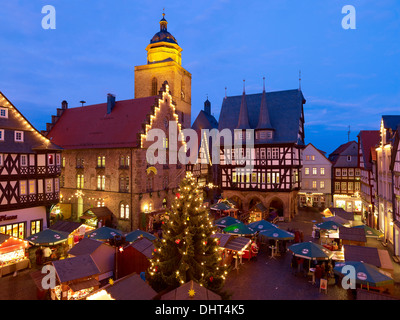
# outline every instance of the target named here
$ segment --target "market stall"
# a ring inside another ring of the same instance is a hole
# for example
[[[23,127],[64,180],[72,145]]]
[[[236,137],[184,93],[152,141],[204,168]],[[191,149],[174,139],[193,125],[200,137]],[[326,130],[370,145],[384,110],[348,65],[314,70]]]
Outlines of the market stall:
[[[280,253],[278,245],[278,241],[282,241],[284,245],[284,249],[285,248],[286,248],[286,241],[293,240],[295,238],[294,234],[284,230],[277,228],[271,228],[273,229],[264,230],[259,233],[258,237],[262,239],[261,242],[265,242],[265,240],[271,240],[275,243],[274,244],[269,246],[269,247],[271,251],[271,258],[273,258]],[[285,249],[281,250],[286,253]]]
[[[221,265],[229,265],[235,258],[235,265],[234,269],[238,269],[240,264],[242,264],[242,259],[246,258],[250,259],[252,257],[251,252],[251,239],[244,237],[236,236],[229,234],[215,233],[210,237],[218,239],[219,250],[221,255]]]
[[[240,236],[251,236],[255,234],[257,232],[248,226],[240,222],[241,223],[236,223],[228,226],[223,229],[223,232]]]
[[[50,290],[52,300],[78,300],[85,299],[85,297],[99,288],[100,284],[99,279],[99,275],[101,272],[92,258],[89,254],[65,259],[52,262],[56,273],[56,286]]]
[[[360,246],[350,245],[344,245],[344,261],[362,261],[366,263],[370,264],[380,269],[382,272],[391,277],[393,277],[394,273],[394,268],[393,263],[387,250],[380,249],[373,247]]]
[[[87,237],[92,239],[104,241],[107,241],[114,238],[116,236],[123,236],[124,234],[122,231],[108,227],[104,226],[90,231],[86,234]]]
[[[26,241],[4,234],[0,234],[0,277],[12,273],[31,267],[30,261],[27,254],[26,249],[29,245]]]
[[[73,248],[68,251],[68,257],[73,257],[85,255],[89,254],[92,258],[98,267],[100,271],[99,277],[99,281],[112,277],[114,273],[115,261],[115,255],[116,251],[114,247],[108,244],[101,241],[88,238],[84,238],[77,244]]]
[[[355,277],[356,285],[359,285],[361,289],[374,290],[381,292],[387,292],[392,294],[394,290],[394,280],[390,277],[384,274],[376,267],[367,263],[356,261],[347,261],[344,263],[336,264],[334,268],[334,272],[340,276],[348,275],[348,270],[342,271],[345,266],[352,266],[355,270]]]
[[[222,229],[226,227],[237,223],[241,223],[241,221],[235,218],[228,216],[224,216],[214,221],[214,225]]]
[[[138,274],[134,273],[131,274],[114,281],[112,284],[108,284],[102,287],[98,290],[94,292],[87,296],[86,300],[153,300],[157,296],[157,292],[152,289]]]
[[[93,207],[84,212],[80,218],[81,222],[85,224],[95,228],[99,228],[103,226],[111,226],[114,219],[113,217],[113,213],[106,207]]]
[[[262,220],[264,216],[268,215],[268,208],[267,208],[260,202],[255,205],[249,210],[249,221],[252,222],[256,222]]]
[[[278,228],[278,226],[274,224],[263,219],[263,220],[256,221],[248,224],[248,226],[257,232],[264,230],[275,229],[273,228]]]
[[[238,212],[239,210],[232,205],[228,200],[220,200],[219,202],[211,206],[210,209],[214,213],[214,217],[229,216],[233,217],[237,219],[238,217]]]
[[[177,288],[170,291],[161,296],[161,300],[221,300],[221,297],[212,291],[207,289],[203,286],[200,285],[192,280]]]
[[[125,235],[125,240],[128,242],[134,242],[144,237],[151,241],[153,241],[157,239],[157,237],[156,237],[150,233],[144,231],[139,229],[137,229]]]
[[[85,224],[78,222],[59,220],[48,228],[55,231],[59,231],[68,233],[68,241],[67,241],[69,248],[71,248],[81,240],[83,239],[86,233],[91,231],[95,229],[95,228]]]
[[[117,251],[116,258],[116,273],[118,278],[126,276],[132,273],[140,273],[145,271],[151,266],[150,260],[153,256],[154,248],[154,243],[146,238],[140,238],[142,239],[133,242],[128,245]]]

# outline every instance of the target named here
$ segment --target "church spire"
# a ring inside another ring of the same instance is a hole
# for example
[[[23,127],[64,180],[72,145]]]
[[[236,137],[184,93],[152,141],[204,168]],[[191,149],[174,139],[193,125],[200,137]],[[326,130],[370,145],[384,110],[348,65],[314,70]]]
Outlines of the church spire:
[[[237,129],[251,129],[249,122],[247,105],[246,101],[245,88],[245,80],[243,80],[243,91],[240,110],[239,117],[239,119],[237,127]]]
[[[167,31],[167,25],[168,23],[166,19],[165,18],[165,11],[164,13],[165,8],[164,7],[162,15],[163,17],[160,21],[160,31]]]
[[[270,120],[268,108],[266,100],[265,81],[265,77],[263,77],[263,90],[261,102],[259,118],[259,121],[257,126],[256,129],[273,129]]]

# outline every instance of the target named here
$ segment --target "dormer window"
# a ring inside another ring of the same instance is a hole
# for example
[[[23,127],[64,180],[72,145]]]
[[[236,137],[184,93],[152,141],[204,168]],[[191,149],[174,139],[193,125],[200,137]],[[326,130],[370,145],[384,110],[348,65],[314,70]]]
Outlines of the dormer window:
[[[272,139],[272,131],[266,130],[260,130],[262,131],[257,131],[256,134],[256,139],[263,140],[269,139],[268,140]]]

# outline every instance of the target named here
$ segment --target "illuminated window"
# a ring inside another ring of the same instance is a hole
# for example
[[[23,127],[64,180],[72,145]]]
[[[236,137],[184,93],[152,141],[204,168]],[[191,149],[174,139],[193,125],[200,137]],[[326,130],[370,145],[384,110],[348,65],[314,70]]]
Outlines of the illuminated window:
[[[320,181],[320,189],[324,189],[325,187],[325,185],[324,181]]]
[[[313,168],[313,175],[317,175],[317,168]]]
[[[53,191],[53,183],[52,179],[46,179],[46,193],[52,193]]]
[[[312,181],[312,188],[315,189],[317,188],[317,181]]]
[[[35,194],[36,192],[36,180],[29,180],[29,194]]]
[[[97,189],[100,190],[105,190],[105,176],[103,175],[98,175],[97,178]]]
[[[20,181],[20,195],[26,195],[27,193],[27,181]]]
[[[77,188],[79,189],[83,189],[84,187],[84,175],[82,174],[78,174],[77,177]]]
[[[320,175],[325,175],[325,168],[320,168]]]
[[[121,201],[120,208],[120,219],[129,219],[129,205],[122,202]]]
[[[305,170],[305,175],[309,175],[310,171],[310,168],[306,167]]]

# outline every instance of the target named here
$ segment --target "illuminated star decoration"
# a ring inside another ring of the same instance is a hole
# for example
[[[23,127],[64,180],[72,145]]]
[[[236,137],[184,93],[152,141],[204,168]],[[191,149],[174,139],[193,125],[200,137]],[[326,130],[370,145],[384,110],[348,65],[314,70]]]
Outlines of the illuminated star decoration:
[[[195,290],[193,289],[191,289],[188,291],[189,297],[193,298],[191,297],[194,297],[195,293]]]
[[[109,280],[109,284],[112,286],[114,283],[114,281],[111,277]]]

